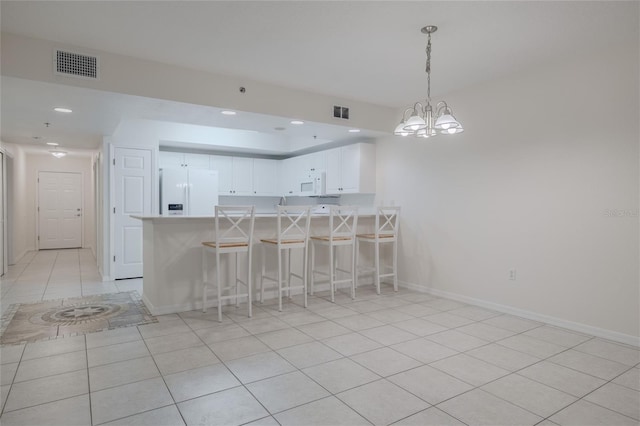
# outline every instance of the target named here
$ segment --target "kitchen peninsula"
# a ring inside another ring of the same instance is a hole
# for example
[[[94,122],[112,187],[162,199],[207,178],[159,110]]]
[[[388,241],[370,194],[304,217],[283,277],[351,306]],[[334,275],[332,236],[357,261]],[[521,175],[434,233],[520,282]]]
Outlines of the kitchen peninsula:
[[[142,221],[143,225],[143,300],[152,314],[158,315],[188,311],[202,308],[202,265],[201,242],[214,240],[214,216],[131,216]],[[261,263],[260,238],[274,237],[276,233],[276,215],[272,213],[256,213],[254,236],[253,259],[253,292],[256,293]],[[311,222],[311,236],[327,232],[329,219],[327,214],[313,214]],[[358,233],[373,232],[375,215],[368,210],[358,215]],[[266,292],[267,297],[275,297],[275,292],[271,293]]]

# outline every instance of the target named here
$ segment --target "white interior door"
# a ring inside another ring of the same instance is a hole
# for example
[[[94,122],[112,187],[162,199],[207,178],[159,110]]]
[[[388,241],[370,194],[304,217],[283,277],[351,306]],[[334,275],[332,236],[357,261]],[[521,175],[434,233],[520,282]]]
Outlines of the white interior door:
[[[142,246],[143,242],[142,227],[142,221],[130,217],[131,215],[146,216],[152,214],[152,175],[151,154],[150,150],[123,148],[115,148],[114,158],[115,162],[114,166],[115,203],[112,207],[114,211],[114,246],[114,275],[115,279],[142,277],[143,267],[142,261],[143,257]]]
[[[38,236],[40,249],[78,248],[82,246],[82,179],[80,173],[55,172],[38,172],[38,206],[39,228]]]

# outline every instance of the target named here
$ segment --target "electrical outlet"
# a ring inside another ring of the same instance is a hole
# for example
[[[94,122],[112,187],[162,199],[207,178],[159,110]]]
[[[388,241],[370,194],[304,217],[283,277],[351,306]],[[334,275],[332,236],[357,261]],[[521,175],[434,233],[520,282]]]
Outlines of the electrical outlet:
[[[509,272],[509,280],[515,281],[516,279],[516,269],[510,269]]]

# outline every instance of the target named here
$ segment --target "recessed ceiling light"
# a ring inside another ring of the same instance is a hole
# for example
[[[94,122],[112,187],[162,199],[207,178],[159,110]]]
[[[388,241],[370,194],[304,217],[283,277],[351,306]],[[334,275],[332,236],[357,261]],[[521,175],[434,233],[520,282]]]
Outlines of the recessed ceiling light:
[[[48,142],[45,144],[52,146],[58,146],[59,144],[55,142]]]
[[[353,133],[358,133],[362,130],[358,129],[349,129],[348,132]]]
[[[54,111],[64,113],[69,113],[74,112],[70,109],[61,107],[56,107],[55,106]]]
[[[236,115],[236,112],[234,111],[228,110],[224,110],[220,112],[224,115]]]
[[[294,125],[300,125],[304,124],[304,121],[296,120],[292,120],[290,123]]]

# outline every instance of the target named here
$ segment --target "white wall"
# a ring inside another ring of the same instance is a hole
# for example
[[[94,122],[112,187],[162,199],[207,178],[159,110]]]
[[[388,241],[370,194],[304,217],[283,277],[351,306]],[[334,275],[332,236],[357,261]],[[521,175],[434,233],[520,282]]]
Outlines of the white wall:
[[[55,158],[48,153],[37,154],[33,153],[27,153],[25,175],[26,180],[25,205],[24,217],[26,221],[22,238],[31,250],[36,248],[37,212],[36,208],[37,196],[37,176],[39,171],[62,172],[73,172],[82,173],[83,181],[83,236],[85,248],[90,248],[95,252],[96,231],[95,224],[95,213],[92,174],[92,158],[85,156],[75,156],[69,155],[59,159]]]
[[[543,66],[445,97],[466,129],[464,134],[427,140],[393,137],[378,142],[377,202],[394,202],[402,207],[400,281],[426,287],[435,291],[540,318],[630,343],[640,343],[638,216],[639,200],[638,143],[639,91],[638,44]],[[508,281],[508,271],[517,268],[517,280]]]

